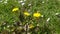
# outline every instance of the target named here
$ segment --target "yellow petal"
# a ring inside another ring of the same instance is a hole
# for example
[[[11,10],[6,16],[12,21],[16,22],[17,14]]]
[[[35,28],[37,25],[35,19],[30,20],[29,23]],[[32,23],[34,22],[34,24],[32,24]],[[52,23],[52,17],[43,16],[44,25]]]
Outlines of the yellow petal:
[[[40,17],[42,15],[39,13],[34,13],[33,16],[36,17]]]
[[[24,12],[25,17],[26,16],[27,16],[31,15],[27,12]]]
[[[19,10],[19,8],[14,8],[12,11],[14,12],[15,11]]]

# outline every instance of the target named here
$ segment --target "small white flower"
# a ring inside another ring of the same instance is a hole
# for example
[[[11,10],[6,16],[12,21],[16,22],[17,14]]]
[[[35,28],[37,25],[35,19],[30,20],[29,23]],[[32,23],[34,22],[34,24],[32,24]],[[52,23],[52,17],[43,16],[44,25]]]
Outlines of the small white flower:
[[[4,2],[6,5],[7,1],[7,0],[5,0]]]
[[[19,0],[18,3],[23,3],[23,1],[21,0],[22,1]]]
[[[56,15],[60,14],[58,13],[54,14]]]
[[[39,26],[39,24],[36,25]]]
[[[47,20],[47,23],[50,19],[49,17]]]
[[[9,28],[10,26],[11,25],[6,26]]]
[[[18,3],[22,3],[24,1],[20,0],[22,1],[18,1]]]
[[[0,2],[2,2],[1,0]]]
[[[5,26],[4,29],[6,29]]]
[[[6,4],[8,2],[5,1],[4,3]]]
[[[41,17],[44,17],[42,14]]]
[[[6,23],[3,23],[4,26]]]
[[[28,4],[28,6],[31,6],[31,4]]]
[[[42,3],[45,3],[43,0]]]
[[[23,6],[25,3],[20,4]]]

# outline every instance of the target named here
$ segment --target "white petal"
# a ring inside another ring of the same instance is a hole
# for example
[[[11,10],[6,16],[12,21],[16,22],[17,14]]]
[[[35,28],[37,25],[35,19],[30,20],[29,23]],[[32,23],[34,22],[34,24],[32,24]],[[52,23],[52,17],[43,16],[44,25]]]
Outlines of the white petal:
[[[41,17],[44,17],[42,14]]]
[[[1,0],[0,2],[2,2]]]
[[[42,3],[45,3],[43,0]]]
[[[7,2],[8,1],[3,2],[6,4]]]
[[[9,28],[10,26],[11,25],[6,26]]]
[[[22,7],[24,4],[26,3],[22,3]]]
[[[24,1],[19,1],[17,2],[22,3]]]
[[[49,17],[47,20],[47,23],[50,19]]]
[[[60,14],[58,13],[54,14],[56,15]]]
[[[31,6],[31,4],[28,4],[28,6]]]

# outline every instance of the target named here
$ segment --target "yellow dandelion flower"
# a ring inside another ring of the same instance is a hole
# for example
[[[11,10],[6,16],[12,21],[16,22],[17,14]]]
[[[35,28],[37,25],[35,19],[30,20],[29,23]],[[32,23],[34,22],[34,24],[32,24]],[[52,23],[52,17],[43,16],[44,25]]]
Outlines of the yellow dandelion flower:
[[[30,29],[34,28],[34,26],[35,25],[31,24],[29,26]]]
[[[34,13],[33,16],[34,17],[40,17],[41,15],[41,14],[37,12],[38,13]]]
[[[20,9],[18,8],[13,8],[12,12],[13,11],[14,12]]]
[[[29,16],[31,14],[27,12],[24,12],[25,17],[26,16]]]

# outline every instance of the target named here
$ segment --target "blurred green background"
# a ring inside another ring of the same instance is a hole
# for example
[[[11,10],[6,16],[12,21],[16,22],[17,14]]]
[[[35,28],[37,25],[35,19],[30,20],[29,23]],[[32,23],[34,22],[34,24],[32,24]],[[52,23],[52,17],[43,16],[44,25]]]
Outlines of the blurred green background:
[[[33,25],[37,24],[35,22],[37,22],[37,21],[35,21],[36,19],[33,18],[31,15],[29,18],[26,19],[24,19],[25,17],[23,17],[24,15],[22,14],[26,9],[29,13],[33,14],[34,12],[39,11],[43,15],[43,17],[39,18],[39,22],[38,23],[39,24],[39,28],[41,28],[41,30],[38,32],[37,33],[32,32],[33,30],[31,32],[29,32],[30,34],[47,34],[46,32],[48,32],[48,34],[50,34],[48,31],[50,31],[51,30],[51,32],[54,31],[53,34],[60,34],[60,0],[0,0],[0,32],[1,34],[5,33],[8,34],[8,33],[6,33],[7,30],[9,32],[9,34],[13,34],[15,32],[10,30],[14,30],[14,29],[17,30],[19,32],[21,31],[18,28],[20,27],[24,27],[26,25],[24,24],[27,21],[27,22],[30,22],[30,21],[33,22]],[[18,11],[15,12],[12,12],[12,10],[13,8],[18,7],[19,9]],[[49,17],[50,19],[48,22],[46,22]],[[17,24],[22,24],[23,23],[23,25],[21,26]],[[26,34],[22,32],[21,34]],[[45,26],[48,23],[48,25],[47,26]],[[31,21],[31,19],[34,19]],[[30,20],[29,18],[31,18]],[[17,32],[16,34],[18,34]],[[56,14],[58,14],[56,15]],[[23,15],[21,16],[21,15]],[[21,22],[21,21],[23,21]],[[49,26],[47,27],[47,26]],[[23,29],[23,28],[22,29]],[[47,29],[46,29],[47,28]],[[18,30],[17,30],[18,29]],[[26,31],[27,32],[27,31]],[[52,33],[51,34],[52,34]]]

